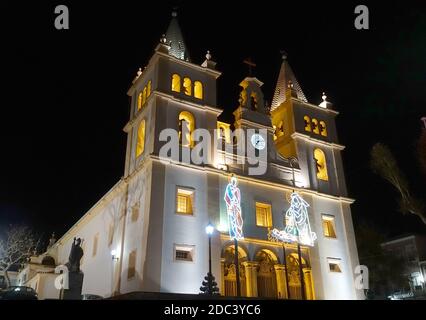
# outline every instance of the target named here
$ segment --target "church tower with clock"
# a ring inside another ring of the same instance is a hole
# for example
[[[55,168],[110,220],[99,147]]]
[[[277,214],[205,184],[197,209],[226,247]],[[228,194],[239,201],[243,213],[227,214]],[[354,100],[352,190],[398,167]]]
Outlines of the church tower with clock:
[[[46,253],[53,257],[58,265],[66,263],[74,236],[82,239],[85,254],[80,267],[84,273],[83,292],[107,297],[136,292],[142,297],[148,292],[188,294],[198,294],[203,280],[209,269],[209,253],[208,238],[204,231],[207,225],[212,224],[212,273],[217,279],[220,295],[282,299],[359,299],[362,292],[355,287],[355,270],[358,260],[350,207],[353,200],[347,197],[341,157],[342,146],[338,144],[334,119],[337,114],[325,98],[319,106],[308,102],[287,61],[283,60],[271,107],[266,105],[262,90],[263,83],[251,74],[242,81],[238,105],[217,106],[217,81],[221,75],[209,51],[203,59],[191,56],[174,11],[167,32],[162,36],[145,68],[139,69],[127,92],[131,100],[129,122],[124,126],[127,142],[124,176],[64,235]],[[201,143],[208,147],[201,164],[191,157]],[[165,158],[161,151],[170,144],[178,148],[178,153]],[[220,116],[225,108],[234,108],[233,119],[225,122]],[[241,235],[236,247],[232,230],[236,224]],[[303,241],[304,231],[309,230],[310,242]],[[286,238],[289,227],[293,229],[292,238]],[[270,238],[274,229],[281,238]],[[296,220],[288,220],[288,211]],[[252,171],[256,165],[264,170]]]

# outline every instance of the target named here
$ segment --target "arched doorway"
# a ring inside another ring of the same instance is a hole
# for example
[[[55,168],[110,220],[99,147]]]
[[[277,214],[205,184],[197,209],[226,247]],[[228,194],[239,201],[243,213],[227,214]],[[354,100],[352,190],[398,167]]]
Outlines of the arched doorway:
[[[297,254],[293,253],[288,255],[287,254],[287,259],[286,259],[288,271],[288,275],[289,293],[290,299],[294,299],[301,300],[302,298],[300,275],[299,260]],[[303,262],[303,257],[302,259],[302,264]]]
[[[257,275],[257,287],[258,297],[269,298],[277,298],[277,280],[274,265],[278,264],[278,260],[276,256],[273,252],[269,250],[263,249],[256,254],[255,259],[259,264]]]
[[[289,287],[290,299],[303,299],[302,290],[300,271],[299,262],[299,257],[297,253],[292,253],[288,255],[286,260],[288,271],[288,281]],[[302,276],[305,292],[305,299],[309,300],[313,300],[315,299],[313,279],[311,269],[307,261],[303,257],[302,253],[301,263],[302,261]]]
[[[235,245],[228,245],[224,250],[222,255],[222,259],[223,263],[222,270],[223,279],[222,286],[223,284],[222,294],[225,296],[237,296],[237,288],[235,258]],[[247,261],[247,254],[245,250],[238,245],[238,256],[240,276],[241,294],[242,296],[246,296],[246,282],[245,271],[244,267],[242,263]]]

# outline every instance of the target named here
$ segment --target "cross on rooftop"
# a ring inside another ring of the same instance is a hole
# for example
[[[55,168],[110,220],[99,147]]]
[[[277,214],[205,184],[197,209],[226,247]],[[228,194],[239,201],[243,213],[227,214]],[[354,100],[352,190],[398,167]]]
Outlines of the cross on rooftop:
[[[246,59],[242,62],[248,65],[249,71],[249,76],[252,76],[252,68],[255,67],[256,67],[256,65],[252,60],[250,57]]]

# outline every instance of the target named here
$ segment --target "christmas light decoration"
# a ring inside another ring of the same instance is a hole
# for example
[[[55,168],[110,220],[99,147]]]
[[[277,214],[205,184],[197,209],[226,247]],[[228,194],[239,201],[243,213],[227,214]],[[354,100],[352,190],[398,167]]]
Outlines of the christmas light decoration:
[[[273,229],[269,232],[268,236],[271,241],[290,242],[296,242],[303,245],[312,246],[317,237],[315,233],[311,231],[311,228],[307,209],[309,205],[296,191],[291,194],[290,208],[286,211],[285,216],[286,225],[284,230]]]
[[[242,229],[243,225],[242,213],[240,204],[241,200],[240,190],[237,186],[237,179],[234,177],[232,177],[229,184],[226,187],[224,199],[226,203],[229,223],[229,232],[231,239],[235,239],[240,240],[244,238]]]

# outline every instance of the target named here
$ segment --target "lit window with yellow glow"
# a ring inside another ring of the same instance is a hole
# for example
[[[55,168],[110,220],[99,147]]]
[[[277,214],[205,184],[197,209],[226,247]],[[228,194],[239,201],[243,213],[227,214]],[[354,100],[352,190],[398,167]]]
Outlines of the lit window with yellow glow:
[[[134,250],[129,254],[128,263],[128,274],[127,278],[130,279],[134,278],[136,274],[136,251]]]
[[[201,82],[199,81],[195,81],[194,84],[194,97],[198,99],[203,99],[203,86]]]
[[[271,206],[272,205],[263,203],[257,202],[256,203],[256,224],[257,226],[266,227],[272,227],[272,211]]]
[[[192,95],[192,83],[190,78],[186,77],[185,77],[183,81],[183,83],[184,91],[185,95],[190,96]]]
[[[304,116],[305,127],[305,131],[310,132],[312,131],[311,126],[311,122],[309,116]]]
[[[144,152],[145,138],[145,120],[143,119],[140,124],[138,128],[137,135],[136,153],[136,157],[139,157]]]
[[[321,135],[326,137],[327,136],[327,132],[326,125],[324,121],[320,121],[319,123],[319,127],[320,133]]]
[[[179,75],[178,74],[174,74],[173,73],[172,78],[171,88],[173,92],[180,92],[181,90],[181,79]]]
[[[328,181],[328,177],[326,159],[324,152],[320,149],[318,149],[318,148],[314,150],[314,157],[316,164],[317,174],[317,178],[320,180]]]
[[[180,214],[191,215],[193,214],[193,202],[194,190],[187,189],[181,188],[177,188],[176,203],[176,212]]]
[[[218,139],[222,139],[226,141],[226,143],[230,143],[231,141],[230,133],[231,135],[230,128],[230,124],[224,122],[218,121],[217,122],[217,135]]]
[[[281,121],[278,123],[277,130],[277,134],[276,132],[277,138],[283,136],[284,134],[284,126],[283,121]]]
[[[141,96],[143,96],[143,92],[141,92],[138,94],[137,105],[137,110],[139,111],[142,107],[143,103],[142,102],[143,97]]]
[[[182,146],[191,147],[193,146],[193,142],[192,135],[195,129],[195,121],[194,117],[190,112],[186,111],[182,111],[179,115],[179,141]]]
[[[312,119],[312,128],[314,133],[318,134],[320,133],[319,128],[318,120],[316,119]]]
[[[140,208],[139,207],[139,203],[136,203],[138,204],[133,205],[131,213],[131,222],[136,222],[138,220],[139,216],[139,212]]]
[[[142,101],[142,106],[144,106],[146,102],[147,94],[147,89],[145,86],[143,90]]]
[[[328,258],[329,271],[335,273],[342,273],[341,264],[341,260],[339,259]]]
[[[147,86],[147,99],[151,94],[152,86],[152,82],[153,81],[149,80]]]
[[[93,248],[92,255],[93,257],[96,256],[98,247],[99,237],[99,233],[97,233],[94,238],[93,243]]]
[[[108,239],[108,246],[111,246],[113,242],[114,234],[114,224],[112,221],[109,226]]]
[[[335,225],[333,216],[326,215],[322,215],[322,219],[323,231],[324,236],[328,238],[336,238]]]

